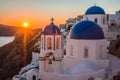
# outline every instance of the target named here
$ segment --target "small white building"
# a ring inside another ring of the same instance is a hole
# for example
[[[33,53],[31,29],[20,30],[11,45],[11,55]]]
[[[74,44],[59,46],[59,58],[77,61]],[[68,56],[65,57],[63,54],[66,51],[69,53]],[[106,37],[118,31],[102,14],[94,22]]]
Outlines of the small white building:
[[[83,19],[89,20],[94,22],[98,24],[102,29],[104,33],[106,39],[111,40],[116,40],[118,35],[120,35],[120,28],[118,26],[119,21],[118,18],[120,17],[119,14],[114,15],[116,14],[111,14],[109,15],[105,14],[105,13],[104,9],[98,6],[93,6],[89,8],[88,9],[85,13],[85,16],[84,14]]]
[[[70,19],[66,20],[66,27],[69,31],[76,22],[76,18],[68,18]]]
[[[118,11],[116,11],[116,17],[117,25],[120,26],[120,10]]]

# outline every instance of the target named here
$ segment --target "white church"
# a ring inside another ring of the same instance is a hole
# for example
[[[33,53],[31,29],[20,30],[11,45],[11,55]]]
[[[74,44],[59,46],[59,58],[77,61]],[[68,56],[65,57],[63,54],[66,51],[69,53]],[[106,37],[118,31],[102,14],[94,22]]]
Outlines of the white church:
[[[45,27],[43,32],[41,36],[40,53],[37,53],[33,52],[32,56],[33,58],[31,62],[31,64],[29,64],[23,68],[21,70],[17,76],[16,74],[13,78],[13,80],[109,80],[106,78],[109,78],[115,74],[119,71],[120,71],[120,59],[119,59],[116,57],[106,53],[108,53],[108,52],[107,48],[109,44],[108,43],[107,37],[108,28],[106,16],[104,9],[98,6],[92,6],[85,12],[84,19],[76,23],[72,28],[68,36],[67,35],[66,45],[62,44],[64,43],[63,36],[60,31],[58,27],[53,23],[53,20],[51,20],[51,23],[47,26]]]

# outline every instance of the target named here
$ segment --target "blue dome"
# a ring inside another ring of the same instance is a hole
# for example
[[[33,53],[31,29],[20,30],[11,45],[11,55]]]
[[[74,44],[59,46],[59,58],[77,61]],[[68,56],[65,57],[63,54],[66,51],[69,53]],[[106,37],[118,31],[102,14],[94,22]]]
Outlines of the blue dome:
[[[97,6],[93,6],[89,8],[88,8],[86,12],[85,11],[85,15],[98,14],[105,14],[104,8],[103,10],[101,7]]]
[[[94,22],[86,20],[82,21],[81,21],[74,25],[71,31],[70,36],[71,39],[89,39],[87,40],[91,39],[89,40],[98,39],[104,39],[104,35],[102,30],[99,25]]]
[[[55,26],[53,22],[51,22],[50,25],[46,26],[44,29],[44,34],[47,35],[48,35],[61,34],[59,29],[56,25]]]

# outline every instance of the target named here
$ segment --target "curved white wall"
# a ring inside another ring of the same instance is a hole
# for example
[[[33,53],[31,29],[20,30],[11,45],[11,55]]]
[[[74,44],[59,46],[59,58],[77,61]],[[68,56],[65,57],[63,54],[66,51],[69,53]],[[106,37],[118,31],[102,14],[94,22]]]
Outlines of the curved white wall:
[[[66,52],[67,56],[75,57],[76,58],[80,60],[84,60],[89,59],[89,60],[98,59],[105,59],[106,58],[107,50],[107,41],[105,39],[97,40],[84,40],[70,39],[67,44],[67,48]],[[84,58],[84,52],[85,54],[84,49],[87,48],[88,50],[88,58]],[[71,52],[73,52],[72,54],[71,56]],[[72,50],[71,48],[72,45]]]

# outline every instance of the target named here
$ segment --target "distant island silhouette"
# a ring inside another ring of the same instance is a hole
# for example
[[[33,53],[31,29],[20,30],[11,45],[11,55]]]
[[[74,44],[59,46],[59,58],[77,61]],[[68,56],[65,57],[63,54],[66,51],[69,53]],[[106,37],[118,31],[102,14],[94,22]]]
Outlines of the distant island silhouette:
[[[0,24],[0,36],[14,36],[16,33],[20,28],[21,27],[12,26]]]

